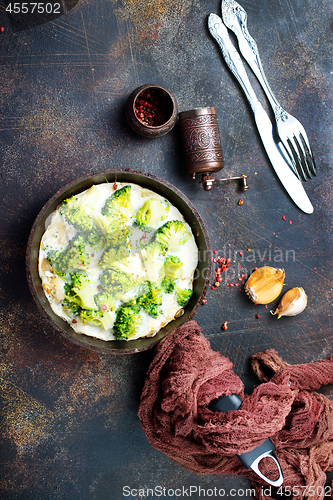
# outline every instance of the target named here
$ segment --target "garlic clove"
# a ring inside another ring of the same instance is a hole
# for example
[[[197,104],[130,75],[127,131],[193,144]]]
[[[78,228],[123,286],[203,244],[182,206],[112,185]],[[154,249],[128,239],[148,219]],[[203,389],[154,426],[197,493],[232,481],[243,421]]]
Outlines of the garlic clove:
[[[278,320],[282,316],[295,316],[301,313],[305,308],[307,304],[307,296],[303,288],[299,287],[291,289],[284,294],[276,310],[272,314],[278,316]]]
[[[268,266],[259,268],[253,272],[247,281],[245,287],[245,291],[254,303],[259,304],[268,304],[277,298],[282,291],[285,274],[284,269],[278,269]]]

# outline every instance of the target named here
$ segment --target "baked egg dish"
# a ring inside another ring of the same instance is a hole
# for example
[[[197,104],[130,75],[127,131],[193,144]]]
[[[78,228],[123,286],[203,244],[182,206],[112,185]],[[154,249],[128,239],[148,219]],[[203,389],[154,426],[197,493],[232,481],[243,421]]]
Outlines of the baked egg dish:
[[[38,270],[44,292],[54,313],[67,322],[77,332],[107,341],[136,339],[142,337],[152,337],[163,327],[182,314],[192,294],[194,276],[198,263],[198,249],[190,227],[178,209],[165,198],[155,192],[132,183],[101,183],[64,200],[47,219],[39,250]]]

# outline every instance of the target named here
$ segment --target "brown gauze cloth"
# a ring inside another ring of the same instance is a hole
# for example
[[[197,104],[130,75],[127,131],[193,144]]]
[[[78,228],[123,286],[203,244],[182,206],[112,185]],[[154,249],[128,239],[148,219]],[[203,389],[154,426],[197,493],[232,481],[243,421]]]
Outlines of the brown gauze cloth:
[[[307,364],[289,365],[272,349],[253,355],[250,360],[252,368],[261,382],[250,395],[245,395],[243,383],[233,371],[231,361],[212,349],[195,321],[189,321],[167,336],[157,347],[147,374],[140,401],[138,415],[143,429],[151,445],[165,454],[176,463],[197,474],[232,474],[249,478],[258,499],[282,498],[275,488],[271,488],[271,496],[265,496],[265,482],[253,471],[244,467],[236,455],[252,450],[270,437],[276,447],[276,454],[284,474],[284,484],[294,493],[288,498],[303,498],[306,491],[311,492],[311,500],[327,497],[326,476],[325,472],[333,469],[333,403],[327,397],[312,391],[333,382],[333,358]],[[224,413],[211,411],[208,407],[209,401],[236,393],[243,401],[240,409]],[[265,458],[259,463],[266,477],[272,477],[275,465],[272,459]],[[266,375],[269,370],[271,377]]]

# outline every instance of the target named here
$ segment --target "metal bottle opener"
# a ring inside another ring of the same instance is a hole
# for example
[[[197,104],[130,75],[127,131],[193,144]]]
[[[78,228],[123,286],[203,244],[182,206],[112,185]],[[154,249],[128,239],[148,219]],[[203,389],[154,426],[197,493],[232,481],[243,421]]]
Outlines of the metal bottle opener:
[[[284,479],[280,464],[274,452],[275,446],[270,439],[266,439],[262,444],[250,451],[237,456],[242,463],[247,469],[251,468],[258,476],[272,486],[278,487],[282,485]],[[230,396],[223,396],[210,402],[208,406],[209,409],[215,412],[223,412],[225,413],[232,410],[238,410],[242,404],[242,400],[235,393]],[[279,478],[276,480],[272,480],[266,477],[259,469],[259,462],[265,457],[269,457],[273,459],[279,471]]]

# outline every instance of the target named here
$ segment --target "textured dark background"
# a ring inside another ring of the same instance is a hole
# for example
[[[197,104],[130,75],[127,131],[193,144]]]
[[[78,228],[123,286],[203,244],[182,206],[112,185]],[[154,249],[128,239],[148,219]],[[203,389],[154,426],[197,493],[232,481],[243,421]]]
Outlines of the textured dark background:
[[[246,479],[192,475],[149,446],[136,417],[139,397],[153,351],[122,357],[113,357],[73,345],[50,327],[39,313],[28,288],[25,272],[25,251],[30,228],[43,205],[62,185],[93,172],[125,167],[150,172],[173,183],[191,199],[205,223],[213,249],[232,258],[231,279],[236,284],[239,274],[266,264],[286,269],[285,287],[303,286],[308,294],[308,307],[299,317],[276,320],[263,305],[255,307],[235,285],[232,289],[224,281],[218,289],[207,293],[207,305],[200,308],[195,317],[214,349],[229,357],[249,392],[255,382],[248,369],[248,356],[258,351],[274,347],[289,364],[309,362],[333,355],[331,322],[332,294],[332,100],[332,1],[288,0],[243,0],[250,32],[256,39],[268,79],[282,105],[299,119],[307,131],[318,167],[318,176],[305,184],[315,209],[311,216],[300,212],[282,188],[266,158],[256,131],[251,111],[207,30],[207,16],[211,11],[220,14],[219,1],[189,0],[83,0],[68,3],[67,13],[48,22],[26,29],[24,18],[10,24],[3,2],[0,8],[0,93],[1,103],[0,126],[1,209],[0,268],[1,331],[0,386],[1,429],[0,446],[0,498],[26,500],[121,500],[125,484],[133,488],[163,486],[170,488],[195,485],[205,488],[249,488]],[[207,193],[185,173],[177,126],[163,138],[145,139],[130,131],[124,117],[124,103],[134,87],[146,83],[159,83],[174,92],[181,111],[200,106],[216,106],[225,161],[224,176],[248,174],[250,190],[240,194],[235,183],[224,184]],[[332,399],[332,386],[322,389]],[[229,328],[225,332],[220,327],[227,320]]]

